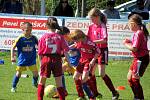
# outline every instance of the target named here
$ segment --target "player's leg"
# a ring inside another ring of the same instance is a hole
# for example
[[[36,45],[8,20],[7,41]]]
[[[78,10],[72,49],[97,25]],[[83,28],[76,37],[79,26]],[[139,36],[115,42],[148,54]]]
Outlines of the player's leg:
[[[40,78],[38,84],[37,94],[38,96],[38,100],[43,100],[44,92],[45,85],[46,81],[46,79],[50,77],[51,73],[51,68],[52,64],[50,67],[50,58],[47,56],[42,56],[41,59],[40,73]]]
[[[17,66],[16,70],[16,74],[14,75],[12,83],[12,87],[11,92],[16,92],[17,85],[21,76],[22,71],[26,70],[26,67],[23,67]]]
[[[89,77],[90,84],[93,86],[89,88],[93,88],[92,91],[95,97],[100,98],[102,98],[102,94],[98,92],[96,80],[95,71],[97,66],[95,65],[96,66],[92,67],[90,79]]]
[[[134,59],[130,67],[130,69],[128,73],[128,78],[127,76],[129,84],[134,94],[134,99],[137,99],[144,100],[144,96],[142,87],[140,83],[140,77],[142,77],[143,76],[146,69],[149,63],[149,55],[145,55],[147,56],[141,57],[138,59],[140,60]]]
[[[76,86],[76,91],[77,89],[78,96],[77,100],[82,100],[83,99],[84,100],[85,96],[83,91],[81,78],[80,78],[82,74],[83,73],[81,73],[76,70],[73,76],[74,81]],[[78,67],[77,69],[79,69]]]
[[[98,67],[99,73],[106,85],[112,93],[112,100],[115,100],[119,98],[119,94],[116,90],[110,78],[105,72],[106,65],[108,64],[108,48],[103,48],[105,49],[101,49],[101,53],[99,57],[98,58]]]
[[[90,88],[89,89],[92,94],[93,91],[93,89],[96,90],[94,89],[93,84],[91,84],[89,77],[89,69],[90,68],[86,67],[86,63],[85,65],[82,76],[82,81],[83,85],[88,84],[88,85]],[[93,94],[90,96],[89,95],[89,99],[94,100],[95,100],[95,96]],[[89,65],[88,62],[87,64]]]
[[[62,72],[63,70],[62,79],[62,83],[65,90],[66,90],[65,78],[64,73],[67,69],[68,65],[69,66],[67,61],[64,61],[64,64],[62,66]]]
[[[42,77],[41,75],[39,80],[37,92],[38,98],[38,100],[43,100],[44,92],[45,85],[46,81],[46,77]]]
[[[60,100],[65,100],[65,90],[62,83],[62,76],[57,76],[59,77],[55,77],[55,79],[57,90],[58,91]]]
[[[112,93],[113,97],[112,95],[112,100],[115,100],[119,98],[119,94],[116,90],[110,78],[105,72],[105,66],[106,68],[105,64],[101,64],[103,65],[98,65],[100,73],[100,75],[105,83],[106,85]]]
[[[29,66],[29,69],[32,71],[33,75],[32,81],[32,85],[36,87],[38,86],[38,70],[36,65],[31,65],[33,66]]]
[[[93,96],[93,95],[90,89],[87,84],[88,83],[82,83],[83,90],[84,90],[88,97],[89,98]]]
[[[55,58],[54,56],[54,59],[53,66],[51,67],[53,75],[54,75],[57,89],[59,95],[59,99],[61,100],[65,100],[65,88],[63,86],[62,78],[63,72],[62,68],[61,57],[58,56],[58,57]]]

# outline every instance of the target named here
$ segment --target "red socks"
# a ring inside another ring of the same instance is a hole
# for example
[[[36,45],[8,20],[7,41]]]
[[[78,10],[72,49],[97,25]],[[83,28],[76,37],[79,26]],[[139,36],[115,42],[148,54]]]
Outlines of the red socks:
[[[139,79],[132,78],[131,80],[128,80],[130,86],[134,94],[134,98],[139,99],[144,99],[144,96],[142,87],[139,81]]]
[[[65,89],[62,87],[58,87],[57,90],[58,91],[60,100],[65,100]]]
[[[82,86],[81,80],[75,80],[76,89],[79,97],[84,97],[84,94]]]
[[[95,75],[93,76],[91,76],[89,80],[88,79],[87,83],[90,89],[94,95],[95,97],[99,94],[97,88],[96,79]]]
[[[46,87],[40,84],[38,84],[38,88],[37,93],[38,91],[37,96],[38,94],[38,100],[43,100],[44,91],[44,87]]]
[[[116,91],[111,80],[107,74],[103,77],[103,79],[105,83],[109,89],[111,91],[113,92],[111,93],[116,93]]]

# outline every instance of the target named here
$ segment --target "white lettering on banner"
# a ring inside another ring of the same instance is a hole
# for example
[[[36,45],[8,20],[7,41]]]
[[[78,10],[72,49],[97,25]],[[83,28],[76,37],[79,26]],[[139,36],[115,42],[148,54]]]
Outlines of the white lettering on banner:
[[[13,22],[3,21],[2,27],[3,26],[18,26],[18,22]]]

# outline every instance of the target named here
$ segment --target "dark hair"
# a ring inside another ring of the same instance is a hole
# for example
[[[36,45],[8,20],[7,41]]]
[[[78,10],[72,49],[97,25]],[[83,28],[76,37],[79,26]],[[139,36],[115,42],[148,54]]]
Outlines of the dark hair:
[[[48,29],[56,29],[60,30],[60,29],[57,19],[54,17],[49,17],[47,20],[46,24]]]
[[[60,34],[65,35],[69,33],[70,33],[70,32],[69,28],[65,27],[66,26],[61,26],[59,31],[56,33]]]
[[[58,3],[62,3],[65,2],[63,0],[59,0],[61,1]],[[68,4],[68,0],[65,0],[66,3]]]
[[[108,0],[107,2],[107,6],[110,5],[111,6],[115,6],[115,1],[113,0]]]
[[[146,37],[147,38],[149,34],[149,33],[145,25],[143,24],[142,23],[142,17],[141,16],[137,14],[134,14],[130,16],[129,19],[130,20],[134,21],[136,24],[141,26],[141,30],[143,30],[144,34]]]

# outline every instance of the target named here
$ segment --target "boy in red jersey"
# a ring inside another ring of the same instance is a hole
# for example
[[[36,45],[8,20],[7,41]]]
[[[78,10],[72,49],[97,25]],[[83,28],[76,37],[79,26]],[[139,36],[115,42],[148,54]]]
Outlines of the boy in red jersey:
[[[107,28],[106,26],[107,20],[103,13],[98,9],[96,8],[94,8],[89,11],[88,15],[93,24],[89,26],[89,27],[87,35],[92,41],[96,43],[99,48],[100,48],[101,52],[98,57],[98,64],[99,74],[102,78],[109,89],[112,93],[112,100],[115,100],[119,98],[119,94],[115,89],[111,80],[107,74],[105,72],[105,68],[107,64],[108,66],[108,45],[107,43],[108,39]],[[94,80],[95,78],[94,74],[93,76],[93,81],[95,84],[96,86],[96,80]],[[98,93],[94,94],[97,95],[97,94]]]
[[[38,100],[43,100],[44,90],[45,85],[46,81],[46,79],[50,77],[52,71],[53,74],[55,78],[57,90],[58,91],[60,100],[65,100],[65,90],[62,84],[62,65],[61,52],[64,52],[64,54],[66,57],[67,59],[67,53],[69,50],[69,48],[67,44],[62,35],[59,34],[55,32],[57,30],[55,29],[60,29],[59,25],[58,24],[57,19],[54,17],[49,17],[46,24],[48,29],[48,32],[46,33],[40,38],[38,48],[38,53],[41,61],[40,72],[40,78],[38,86]]]
[[[83,91],[81,83],[82,84],[83,84],[87,83],[92,92],[94,92],[93,89],[94,91],[93,83],[90,82],[90,78],[92,77],[91,75],[93,68],[95,64],[95,62],[100,52],[99,48],[97,47],[95,43],[94,43],[90,40],[89,39],[81,30],[76,29],[76,30],[71,33],[70,35],[73,41],[75,42],[71,47],[77,48],[80,52],[81,54],[81,58],[80,58],[78,66],[77,65],[76,70],[73,77],[75,81],[76,87],[78,94],[79,98],[76,100],[85,100]],[[90,100],[95,100],[95,97],[90,97]],[[79,79],[82,75],[82,81]]]
[[[134,58],[129,70],[127,77],[128,79],[129,84],[133,92],[134,96],[134,100],[144,100],[144,96],[142,87],[140,83],[140,77],[142,77],[149,63],[149,52],[147,46],[148,37],[149,33],[147,29],[146,30],[146,26],[142,24],[142,19],[139,15],[135,14],[129,17],[129,27],[134,33],[132,37],[132,40],[126,39],[128,38],[124,39],[123,43],[126,47],[128,49],[133,52],[132,53],[132,54]]]

